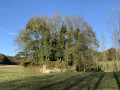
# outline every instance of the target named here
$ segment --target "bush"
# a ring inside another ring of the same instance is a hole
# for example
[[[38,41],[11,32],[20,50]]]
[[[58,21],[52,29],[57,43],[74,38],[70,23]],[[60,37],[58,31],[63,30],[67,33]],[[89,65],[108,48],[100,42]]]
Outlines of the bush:
[[[57,68],[62,69],[67,68],[67,63],[63,61],[59,60],[55,62],[55,68]]]
[[[35,62],[33,62],[35,61],[29,58],[23,58],[20,63],[25,67],[27,67],[31,65],[33,66],[37,66]]]
[[[58,60],[56,61],[49,61],[45,62],[45,63],[48,69],[49,68],[56,68],[63,69],[67,68],[68,65],[67,64],[65,61]]]
[[[4,55],[0,54],[0,63],[3,63],[4,61],[4,57],[5,59]]]
[[[27,61],[23,63],[23,66],[26,67],[30,65],[32,63],[29,61]]]
[[[24,62],[23,63],[24,68],[25,67],[32,66],[37,66],[36,63],[29,60],[28,60]]]
[[[55,61],[47,61],[46,64],[47,68],[51,68],[50,69],[55,67]]]
[[[39,61],[39,66],[42,67],[44,63],[44,61]]]

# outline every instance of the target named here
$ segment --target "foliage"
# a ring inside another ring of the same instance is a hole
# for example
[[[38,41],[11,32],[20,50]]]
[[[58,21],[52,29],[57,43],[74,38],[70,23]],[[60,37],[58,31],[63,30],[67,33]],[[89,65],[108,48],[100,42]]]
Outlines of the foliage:
[[[115,48],[110,48],[108,51],[108,60],[112,61],[115,60],[116,60],[116,52]]]
[[[114,60],[112,61],[106,61],[107,65],[107,72],[116,72],[117,70],[116,65],[116,61]],[[104,62],[102,61],[98,61],[99,67],[102,68],[100,69],[104,71]],[[118,63],[119,68],[118,66],[119,69],[120,67],[120,60]]]
[[[55,63],[55,68],[58,68],[63,69],[67,67],[67,66],[66,62],[59,60],[58,59]]]
[[[0,63],[3,63],[4,61],[4,57],[5,59],[4,55],[0,54]]]
[[[24,57],[25,55],[25,53],[23,52],[19,52],[14,56],[17,57]]]
[[[48,63],[46,62],[51,62],[56,61],[55,63],[55,67],[62,68],[68,66],[75,66],[81,68],[91,67],[91,65],[95,63],[94,62],[92,59],[93,51],[94,46],[98,47],[98,42],[96,38],[96,36],[91,27],[83,18],[83,16],[65,16],[63,20],[62,16],[59,14],[54,14],[54,15],[50,17],[46,16],[42,16],[40,17],[36,16],[30,19],[26,26],[25,30],[20,31],[19,35],[16,39],[15,41],[18,45],[20,49],[21,47],[22,53],[17,54],[18,56],[24,53],[24,57],[26,58],[25,63],[28,62],[35,65],[40,65]]]

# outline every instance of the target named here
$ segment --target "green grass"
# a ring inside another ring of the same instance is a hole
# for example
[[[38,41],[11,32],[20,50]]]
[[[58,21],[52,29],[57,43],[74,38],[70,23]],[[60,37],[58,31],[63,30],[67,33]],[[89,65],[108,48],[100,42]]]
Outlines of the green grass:
[[[119,90],[120,88],[120,73],[108,72],[73,72],[55,73],[45,74],[35,73],[31,73],[26,70],[22,67],[0,67],[0,90],[54,90],[59,89],[59,90],[63,89],[74,90]]]
[[[107,68],[108,70],[106,71],[112,72],[116,71],[116,61],[106,61]],[[102,70],[104,70],[104,66],[105,62],[103,61],[99,61],[98,63]],[[118,63],[118,67],[120,68],[120,60]]]

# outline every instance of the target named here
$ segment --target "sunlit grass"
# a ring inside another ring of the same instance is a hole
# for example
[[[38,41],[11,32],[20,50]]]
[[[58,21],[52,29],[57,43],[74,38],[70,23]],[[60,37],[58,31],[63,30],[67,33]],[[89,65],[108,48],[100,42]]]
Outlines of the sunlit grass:
[[[105,61],[99,61],[98,63],[101,69],[104,70],[104,65],[106,62],[107,71],[109,72],[113,72],[117,70],[116,67],[116,61],[109,61],[103,62]],[[120,60],[118,63],[118,67],[120,68]]]
[[[55,73],[45,74],[26,72],[25,68],[21,67],[0,67],[0,90],[4,89],[5,90],[21,89],[24,90],[43,90],[41,89],[47,90],[60,89],[83,90],[97,90],[95,89],[104,90],[110,90],[115,89],[113,90],[118,90],[119,88],[120,73],[106,72],[73,72]]]

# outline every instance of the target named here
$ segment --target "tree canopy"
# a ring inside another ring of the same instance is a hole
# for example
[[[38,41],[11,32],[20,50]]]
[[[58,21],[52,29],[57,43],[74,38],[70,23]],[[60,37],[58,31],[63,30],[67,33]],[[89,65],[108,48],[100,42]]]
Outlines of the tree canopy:
[[[92,57],[94,54],[94,47],[98,47],[98,41],[97,41],[95,32],[93,31],[91,26],[84,20],[83,16],[80,15],[76,16],[66,16],[62,17],[61,15],[57,13],[50,17],[46,16],[48,15],[42,16],[36,16],[30,19],[27,24],[25,29],[20,31],[18,36],[15,41],[18,45],[22,53],[23,52],[24,54],[26,59],[23,61],[28,61],[33,64],[36,65],[44,64],[49,61],[58,61],[67,63],[68,66],[74,66],[80,68],[78,69],[89,67],[94,64]]]

